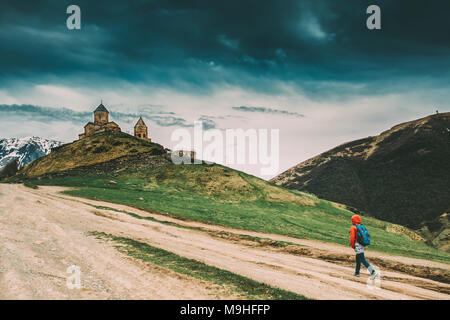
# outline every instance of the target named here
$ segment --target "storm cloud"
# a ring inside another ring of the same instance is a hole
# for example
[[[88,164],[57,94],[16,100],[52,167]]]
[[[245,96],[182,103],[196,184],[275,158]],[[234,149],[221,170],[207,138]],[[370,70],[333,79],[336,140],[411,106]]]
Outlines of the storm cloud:
[[[175,87],[179,90],[206,92],[213,87],[229,85],[276,93],[280,88],[274,80],[293,83],[306,95],[319,99],[347,94],[377,94],[409,90],[413,86],[448,86],[450,65],[450,25],[448,21],[450,2],[443,0],[429,2],[404,0],[394,1],[375,1],[382,9],[382,30],[372,31],[365,27],[366,9],[373,1],[338,2],[333,0],[229,1],[78,1],[82,14],[82,30],[68,30],[65,25],[67,3],[63,1],[37,1],[29,2],[6,0],[0,6],[0,40],[2,47],[0,54],[0,85],[5,87],[22,82],[37,83],[41,82],[106,87],[120,86],[123,82],[164,87]]]
[[[28,1],[1,0],[0,8],[0,136],[15,137],[34,135],[65,141],[73,141],[87,121],[92,120],[92,110],[103,100],[111,115],[125,132],[132,132],[135,122],[141,115],[149,126],[152,140],[172,148],[171,134],[180,126],[192,130],[194,121],[202,119],[204,129],[250,128],[280,129],[280,145],[281,171],[341,143],[380,133],[395,124],[425,116],[438,110],[443,113],[449,109],[450,93],[450,0],[367,0],[353,1],[319,0],[233,0],[221,1],[199,0],[164,0],[96,1],[80,0],[75,2],[43,0]],[[81,7],[81,30],[68,30],[66,26],[66,9],[71,3]],[[374,4],[381,8],[381,30],[367,30],[367,7]],[[258,168],[236,168],[255,174]]]
[[[238,107],[232,107],[232,109],[240,111],[249,112],[254,112],[263,113],[274,114],[290,116],[299,117],[305,117],[304,115],[296,112],[289,112],[291,111],[277,109],[264,107],[254,107],[244,106],[240,106]]]
[[[25,121],[29,120],[45,122],[60,121],[68,121],[77,124],[83,123],[92,120],[93,114],[92,112],[80,112],[65,108],[56,108],[28,105],[8,105],[2,104],[0,107],[0,116],[7,118],[8,117],[20,117]],[[153,112],[149,110],[146,111],[142,109],[137,113],[111,112],[111,120],[117,120],[131,123],[136,122],[139,117],[141,116],[160,126],[165,127],[177,126],[178,127],[190,127],[194,125],[188,124],[185,119],[175,116],[170,113],[158,112],[159,111]]]

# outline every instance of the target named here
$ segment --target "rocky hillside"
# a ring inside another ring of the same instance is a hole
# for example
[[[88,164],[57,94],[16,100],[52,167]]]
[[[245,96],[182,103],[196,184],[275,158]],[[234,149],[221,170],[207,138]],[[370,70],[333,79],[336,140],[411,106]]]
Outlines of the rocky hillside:
[[[0,170],[13,160],[17,160],[20,168],[35,160],[50,153],[51,149],[62,144],[61,142],[37,137],[18,138],[0,139]]]
[[[126,133],[106,132],[54,148],[47,156],[39,159],[29,164],[19,171],[19,176],[29,177],[45,175],[58,172],[65,172],[77,168],[81,168],[107,162],[127,156],[129,157],[141,154],[150,155],[159,155],[166,154],[165,150],[161,145],[136,138]]]
[[[434,220],[449,208],[450,199],[450,113],[443,113],[400,124],[378,135],[346,143],[301,163],[272,179],[273,183],[292,189],[310,192],[322,198],[342,203],[368,213],[378,218],[418,229],[422,222]]]
[[[450,209],[448,211],[432,221],[423,222],[421,228],[417,231],[421,235],[426,239],[428,244],[432,246],[448,252],[450,252]]]

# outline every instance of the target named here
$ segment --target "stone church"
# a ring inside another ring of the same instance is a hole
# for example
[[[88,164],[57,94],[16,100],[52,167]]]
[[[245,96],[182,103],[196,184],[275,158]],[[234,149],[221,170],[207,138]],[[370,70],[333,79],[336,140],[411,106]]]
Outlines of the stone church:
[[[151,142],[151,139],[148,138],[148,129],[141,116],[134,127],[134,136],[148,141]]]
[[[84,127],[84,133],[79,134],[79,140],[102,132],[110,131],[117,132],[121,132],[120,127],[113,121],[109,122],[109,112],[102,103],[94,110],[94,122],[88,122]],[[134,136],[151,142],[151,139],[148,138],[148,129],[141,116],[134,127]]]

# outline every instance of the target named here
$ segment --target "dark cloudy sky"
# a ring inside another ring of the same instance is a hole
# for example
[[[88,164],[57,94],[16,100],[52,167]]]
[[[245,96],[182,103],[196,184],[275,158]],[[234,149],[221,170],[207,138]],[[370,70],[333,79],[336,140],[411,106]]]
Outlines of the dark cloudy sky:
[[[170,131],[179,127],[190,127],[194,120],[203,119],[206,128],[280,128],[281,171],[341,142],[377,134],[395,124],[436,112],[449,110],[450,34],[450,2],[446,0],[337,1],[333,0],[237,1],[43,1],[1,0],[0,8],[0,137],[6,137],[34,135],[68,141],[75,139],[101,98],[124,130],[130,130],[137,115],[143,115],[150,127],[150,134],[153,139],[170,147]],[[381,9],[382,30],[366,29],[366,7],[376,3]],[[68,30],[66,26],[66,7],[76,3],[81,9],[81,30]],[[255,168],[242,168],[257,175]]]

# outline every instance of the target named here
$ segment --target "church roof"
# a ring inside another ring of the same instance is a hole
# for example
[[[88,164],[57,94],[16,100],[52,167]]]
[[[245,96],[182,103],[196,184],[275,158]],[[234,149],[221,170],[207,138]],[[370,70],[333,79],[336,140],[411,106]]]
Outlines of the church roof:
[[[146,126],[146,125],[143,120],[142,117],[140,117],[135,126],[135,127],[138,126]]]
[[[109,114],[109,112],[102,103],[94,110],[94,112],[101,111],[108,112]]]

